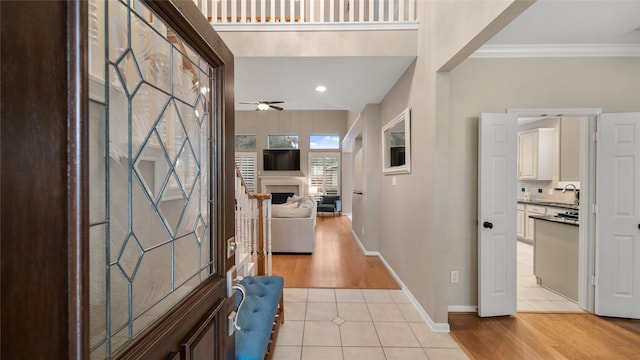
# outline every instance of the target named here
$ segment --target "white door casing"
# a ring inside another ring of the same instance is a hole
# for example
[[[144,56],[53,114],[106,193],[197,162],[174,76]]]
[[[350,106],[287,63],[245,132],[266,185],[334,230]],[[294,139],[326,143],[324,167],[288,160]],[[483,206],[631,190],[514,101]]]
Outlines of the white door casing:
[[[516,217],[517,195],[515,179],[517,175],[517,114],[503,114],[481,113],[479,124],[479,142],[478,169],[479,173],[478,204],[478,313],[480,317],[510,315],[517,313],[516,254]]]
[[[602,114],[598,123],[596,201],[597,206],[596,225],[597,230],[596,249],[596,285],[595,312],[599,315],[634,318],[640,318],[640,113]]]

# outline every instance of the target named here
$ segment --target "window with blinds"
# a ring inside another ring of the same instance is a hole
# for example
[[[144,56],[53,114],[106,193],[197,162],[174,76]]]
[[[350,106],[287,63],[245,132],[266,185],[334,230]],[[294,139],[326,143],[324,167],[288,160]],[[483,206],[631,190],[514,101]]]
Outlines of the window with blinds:
[[[235,152],[235,162],[250,193],[255,193],[255,188],[257,173],[257,152]]]
[[[323,195],[339,195],[340,177],[340,152],[309,152],[309,173],[310,181],[309,194],[318,198]]]

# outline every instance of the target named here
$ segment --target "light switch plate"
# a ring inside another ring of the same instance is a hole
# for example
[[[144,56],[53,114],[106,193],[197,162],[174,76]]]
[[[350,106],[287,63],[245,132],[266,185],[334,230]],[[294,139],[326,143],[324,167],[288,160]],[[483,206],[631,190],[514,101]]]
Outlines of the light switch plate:
[[[227,258],[231,258],[235,253],[236,247],[235,237],[232,237],[227,240]]]

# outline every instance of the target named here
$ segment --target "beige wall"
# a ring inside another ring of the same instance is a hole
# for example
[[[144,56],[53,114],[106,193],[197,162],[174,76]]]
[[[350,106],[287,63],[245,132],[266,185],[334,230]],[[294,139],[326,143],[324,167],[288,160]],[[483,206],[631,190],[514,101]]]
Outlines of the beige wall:
[[[416,56],[416,30],[395,30],[393,31],[315,31],[283,32],[279,31],[273,32],[218,32],[236,57],[263,57],[276,56],[280,57],[345,56]]]
[[[461,226],[456,218],[448,217],[451,207],[448,200],[448,192],[453,188],[450,184],[451,177],[456,173],[447,166],[451,139],[449,135],[453,130],[449,121],[449,75],[437,73],[443,66],[455,63],[455,58],[474,50],[483,43],[479,40],[499,30],[495,22],[506,23],[506,19],[517,15],[510,1],[420,1],[418,5],[418,15],[421,20],[421,28],[418,33],[418,58],[389,92],[380,105],[380,126],[409,106],[411,110],[412,152],[411,174],[396,175],[396,185],[392,185],[393,176],[382,176],[380,183],[380,216],[379,251],[424,309],[438,329],[447,329],[447,312],[449,301],[447,296],[450,246],[451,240],[450,229]],[[380,140],[380,128],[378,128],[378,143]],[[377,171],[381,174],[379,163]]]
[[[352,197],[352,230],[358,238],[367,251],[378,251],[380,247],[381,207],[386,207],[386,199],[380,196],[381,165],[380,128],[380,105],[369,104],[364,109],[357,120],[358,134],[351,134],[357,137],[354,142],[354,170],[356,174],[354,186],[363,193]]]
[[[449,121],[451,130],[448,134],[438,134],[449,138],[448,154],[449,174],[446,195],[449,208],[447,215],[451,220],[447,226],[447,240],[450,244],[448,264],[453,269],[460,270],[460,283],[449,285],[449,305],[477,305],[477,226],[477,136],[478,116],[480,112],[503,112],[508,108],[602,108],[603,112],[640,111],[638,96],[640,92],[640,58],[541,58],[537,59],[468,59],[450,73],[451,116]]]
[[[278,135],[291,134],[299,136],[299,143],[301,162],[301,172],[308,176],[309,136],[313,134],[339,134],[342,140],[346,132],[348,111],[338,110],[327,110],[305,111],[289,110],[285,111],[236,111],[235,118],[235,134],[256,134],[257,155],[259,176],[261,175],[263,167],[262,160],[262,150],[268,147],[267,138],[268,134]],[[276,172],[279,174],[293,174],[293,172]],[[258,180],[257,188],[258,192],[261,186]]]

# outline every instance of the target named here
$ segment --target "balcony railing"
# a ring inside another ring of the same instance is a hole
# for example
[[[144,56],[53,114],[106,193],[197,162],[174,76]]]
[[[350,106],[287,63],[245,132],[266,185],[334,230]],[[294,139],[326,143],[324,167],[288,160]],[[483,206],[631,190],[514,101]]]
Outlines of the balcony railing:
[[[235,25],[266,24],[276,26],[299,25],[367,24],[371,25],[416,23],[416,0],[194,0],[203,13],[212,25]]]

